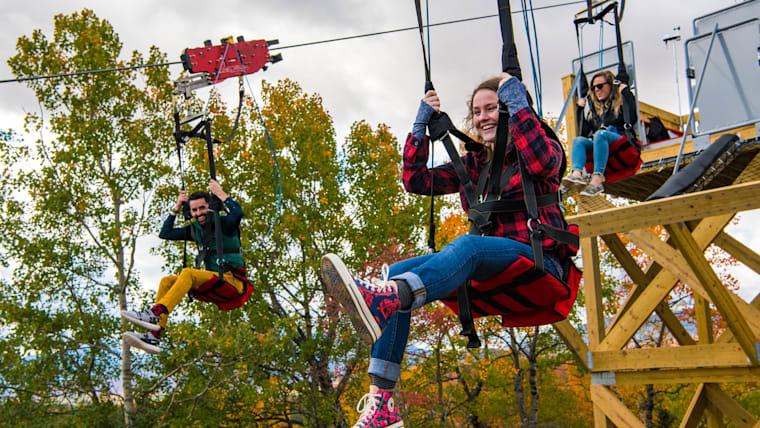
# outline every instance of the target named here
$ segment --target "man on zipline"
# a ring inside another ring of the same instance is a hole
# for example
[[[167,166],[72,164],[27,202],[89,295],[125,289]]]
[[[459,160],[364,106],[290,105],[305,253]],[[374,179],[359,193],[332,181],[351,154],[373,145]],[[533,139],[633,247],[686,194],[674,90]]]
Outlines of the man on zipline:
[[[241,206],[225,193],[219,183],[212,179],[209,183],[209,192],[195,192],[188,196],[186,191],[181,191],[174,208],[165,221],[159,235],[161,239],[174,240],[195,241],[200,249],[196,261],[196,268],[184,268],[180,274],[164,277],[160,282],[156,298],[156,303],[151,307],[140,312],[122,311],[121,315],[124,319],[148,330],[146,333],[125,332],[123,338],[129,345],[153,354],[160,353],[160,334],[166,327],[169,314],[188,293],[196,299],[215,303],[223,310],[233,309],[242,305],[251,293],[251,287],[246,278],[246,271],[241,254],[241,246],[239,234],[239,225],[243,215]],[[209,209],[212,199],[211,194],[224,204],[229,214],[220,217],[221,229],[223,280],[219,278],[219,267],[215,224],[217,213]],[[184,203],[188,204],[192,220],[188,225],[181,227],[174,227],[176,216],[182,211]],[[205,270],[199,269],[201,261],[205,266]]]

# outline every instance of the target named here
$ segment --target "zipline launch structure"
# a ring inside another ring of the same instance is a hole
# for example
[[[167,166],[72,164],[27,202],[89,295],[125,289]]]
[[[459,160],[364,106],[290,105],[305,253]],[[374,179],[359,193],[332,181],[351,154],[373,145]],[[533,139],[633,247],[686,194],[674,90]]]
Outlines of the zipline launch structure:
[[[727,382],[760,382],[760,294],[748,303],[724,285],[704,255],[707,248],[713,243],[759,274],[760,256],[723,230],[739,212],[760,208],[760,66],[758,59],[760,35],[760,0],[750,0],[693,20],[693,37],[685,41],[690,103],[689,116],[682,118],[639,101],[640,120],[658,116],[675,137],[661,142],[646,142],[642,136],[641,167],[635,174],[604,185],[607,194],[640,202],[619,208],[604,197],[578,197],[578,214],[567,218],[568,222],[579,225],[587,324],[587,340],[566,320],[552,325],[591,374],[591,393],[596,427],[644,427],[639,417],[624,405],[612,388],[617,385],[675,384],[698,384],[680,427],[697,427],[705,417],[709,428],[730,422],[739,427],[760,427],[760,422],[720,387]],[[604,317],[598,237],[602,240],[634,283],[616,315]],[[664,347],[634,348],[631,342],[644,324],[657,315],[677,343]],[[668,304],[669,294],[680,281],[693,292],[693,310],[697,319],[696,333],[684,326]],[[618,65],[605,49],[594,58],[582,57],[574,61],[574,73],[582,60],[586,74]],[[627,248],[628,241],[654,260],[647,268],[641,269]],[[564,96],[575,106],[576,75],[563,77]],[[578,134],[576,111],[569,107],[566,118],[569,141]],[[710,309],[717,310],[728,328],[719,336]],[[668,234],[666,241],[649,229],[661,225]],[[626,63],[635,82],[631,44]],[[607,2],[589,2],[589,8],[602,8]],[[596,62],[596,70],[587,67]]]

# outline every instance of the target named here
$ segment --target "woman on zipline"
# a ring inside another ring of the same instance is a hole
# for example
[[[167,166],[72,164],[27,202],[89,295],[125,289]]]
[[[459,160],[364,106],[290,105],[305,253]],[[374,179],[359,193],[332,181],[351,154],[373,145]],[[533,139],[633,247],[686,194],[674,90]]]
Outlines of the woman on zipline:
[[[581,120],[579,136],[573,139],[571,151],[571,173],[563,179],[562,183],[570,195],[583,189],[580,194],[586,196],[595,196],[603,192],[604,173],[609,157],[610,146],[622,136],[625,123],[624,108],[632,113],[635,122],[636,103],[635,98],[626,84],[622,83],[616,83],[614,74],[607,69],[594,74],[591,81],[589,95],[578,100],[578,109]],[[588,153],[593,153],[593,172],[589,184],[584,177],[583,170],[586,163]],[[587,109],[587,98],[590,99],[590,105]]]
[[[495,212],[491,218],[492,226],[486,235],[462,235],[437,253],[405,260],[383,268],[383,279],[362,280],[354,276],[336,255],[328,254],[321,259],[322,275],[328,293],[345,308],[360,338],[373,346],[368,372],[373,379],[368,393],[362,398],[356,409],[362,414],[354,427],[401,427],[403,423],[392,397],[393,390],[400,375],[401,365],[409,334],[411,310],[448,296],[467,280],[484,281],[502,272],[520,258],[533,259],[527,213],[521,212]],[[469,102],[468,125],[480,144],[468,145],[468,152],[461,158],[473,183],[477,183],[486,163],[491,162],[499,117],[499,100],[508,106],[510,138],[504,161],[504,170],[519,171],[520,160],[533,180],[537,196],[558,191],[564,154],[560,143],[548,137],[528,102],[525,85],[505,72],[498,77],[487,80],[476,87]],[[466,212],[469,208],[458,178],[451,163],[427,169],[429,143],[425,129],[435,112],[440,111],[440,101],[435,91],[428,91],[421,102],[412,130],[406,141],[403,159],[403,183],[408,192],[424,195],[439,194],[459,193]],[[545,237],[542,242],[546,273],[562,279],[569,268],[572,251],[566,245]],[[558,206],[554,204],[539,209],[540,222],[565,230],[567,226]],[[521,175],[514,172],[502,190],[502,198],[524,199]]]

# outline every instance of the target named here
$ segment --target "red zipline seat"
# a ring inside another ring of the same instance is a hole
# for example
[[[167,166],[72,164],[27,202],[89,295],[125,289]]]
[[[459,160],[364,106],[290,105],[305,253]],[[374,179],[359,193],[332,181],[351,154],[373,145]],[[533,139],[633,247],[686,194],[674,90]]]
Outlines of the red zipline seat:
[[[537,271],[532,260],[521,255],[513,264],[496,276],[482,282],[472,281],[469,294],[473,318],[492,315],[502,315],[502,324],[506,327],[525,327],[549,324],[566,319],[576,299],[579,285],[582,274],[572,262],[563,282],[550,274]],[[444,304],[459,315],[457,290],[443,299]]]
[[[235,309],[243,305],[249,298],[253,290],[246,276],[247,272],[245,268],[241,267],[237,267],[230,271],[236,279],[240,280],[243,284],[243,290],[240,294],[237,289],[231,284],[215,276],[196,288],[190,290],[190,296],[197,300],[216,304],[220,310],[230,310]]]
[[[641,144],[637,141],[632,142],[624,135],[611,144],[609,150],[609,158],[604,173],[606,182],[612,182],[632,175],[636,173],[642,164],[641,156]],[[592,173],[594,169],[593,156],[593,152],[587,153],[585,168],[588,173]]]

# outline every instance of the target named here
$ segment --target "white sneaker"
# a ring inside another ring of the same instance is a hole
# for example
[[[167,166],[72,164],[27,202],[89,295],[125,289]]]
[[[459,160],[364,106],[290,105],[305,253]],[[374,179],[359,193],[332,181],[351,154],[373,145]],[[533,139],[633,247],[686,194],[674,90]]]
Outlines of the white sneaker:
[[[140,334],[132,332],[125,332],[123,335],[123,339],[132,347],[139,349],[152,354],[157,354],[161,352],[160,344],[160,340],[150,333],[146,333]]]

